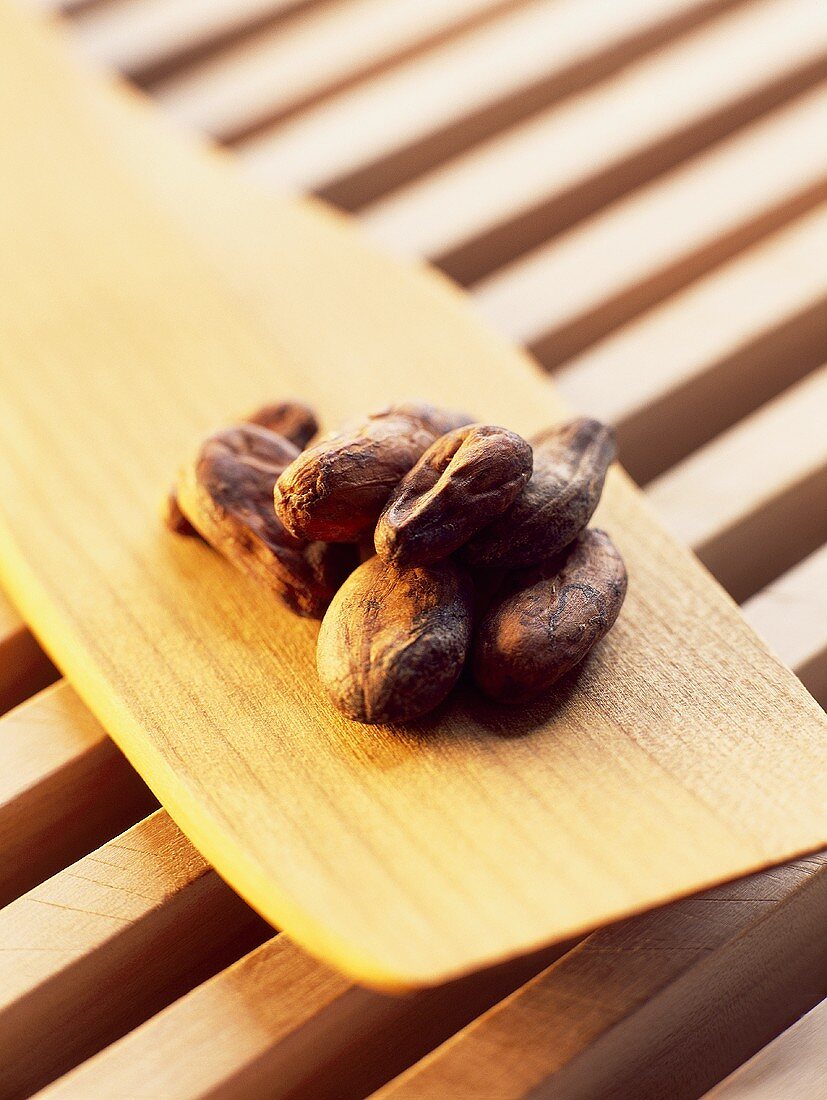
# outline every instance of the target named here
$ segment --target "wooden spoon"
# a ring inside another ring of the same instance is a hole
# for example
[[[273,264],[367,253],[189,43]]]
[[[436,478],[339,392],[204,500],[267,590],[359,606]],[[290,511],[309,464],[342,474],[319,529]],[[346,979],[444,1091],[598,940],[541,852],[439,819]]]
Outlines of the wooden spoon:
[[[183,141],[130,91],[108,87],[74,66],[56,39],[1,0],[0,25],[0,572],[15,601],[61,669],[201,851],[252,905],[315,953],[364,982],[394,988],[434,983],[826,844],[825,719],[793,675],[772,658],[704,570],[663,532],[622,472],[612,473],[597,519],[617,540],[630,566],[630,595],[616,628],[571,684],[541,707],[503,712],[466,691],[425,724],[400,729],[360,727],[331,710],[316,681],[313,626],[282,611],[214,553],[165,531],[158,510],[175,469],[200,435],[259,402],[295,395],[318,406],[326,425],[397,399],[427,398],[530,433],[564,414],[552,387],[528,359],[486,330],[457,289],[430,269],[397,266],[363,242],[347,220],[309,200],[269,200],[238,176],[229,158]]]

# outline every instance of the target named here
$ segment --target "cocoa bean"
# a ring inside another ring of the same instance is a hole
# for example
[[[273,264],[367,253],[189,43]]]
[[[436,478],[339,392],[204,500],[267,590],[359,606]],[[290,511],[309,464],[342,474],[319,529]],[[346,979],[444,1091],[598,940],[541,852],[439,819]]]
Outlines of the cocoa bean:
[[[277,434],[256,425],[241,425],[212,434],[203,444],[195,460],[181,471],[176,492],[182,513],[202,537],[242,571],[256,579],[299,614],[319,618],[354,563],[348,548],[303,542],[288,533],[274,513],[272,502],[277,475],[299,454],[296,446]]]
[[[371,532],[388,498],[396,485],[437,437],[467,422],[469,418],[422,404],[395,405],[360,421],[350,423],[301,454],[278,478],[274,499],[276,512],[287,530],[299,538],[355,543]]]
[[[262,406],[242,419],[242,423],[254,424],[275,432],[296,446],[299,450],[303,450],[312,437],[318,432],[318,422],[312,409],[304,403],[293,401],[287,401]],[[175,491],[171,490],[167,498],[163,520],[170,531],[181,536],[199,538],[199,533],[187,519],[181,510]]]
[[[614,432],[611,428],[593,419],[579,418],[538,434],[531,439],[534,455],[532,476],[511,507],[467,543],[461,554],[470,564],[511,568],[527,567],[548,559],[570,544],[587,525],[599,502],[607,471],[615,456]]]
[[[262,406],[244,418],[244,422],[261,426],[282,436],[297,447],[300,451],[305,449],[312,438],[317,434],[319,427],[315,413],[308,405],[295,401],[286,401]]]
[[[577,664],[614,624],[626,594],[627,573],[621,556],[606,533],[595,529],[585,531],[560,560],[513,576],[505,594],[497,598],[481,622],[474,642],[473,671],[477,684],[489,696],[503,703],[527,702],[546,691]]]
[[[509,507],[528,481],[532,468],[532,449],[525,440],[504,428],[485,425],[470,425],[447,433],[433,443],[397,486],[380,516],[375,533],[376,552],[386,561],[402,566],[431,563],[448,556]]]
[[[317,668],[322,683],[336,707],[352,719],[365,723],[395,722],[417,718],[433,709],[446,697],[460,675],[470,643],[472,620],[472,588],[465,572],[451,561],[400,569],[374,556],[356,569],[336,594],[323,620],[317,643]]]

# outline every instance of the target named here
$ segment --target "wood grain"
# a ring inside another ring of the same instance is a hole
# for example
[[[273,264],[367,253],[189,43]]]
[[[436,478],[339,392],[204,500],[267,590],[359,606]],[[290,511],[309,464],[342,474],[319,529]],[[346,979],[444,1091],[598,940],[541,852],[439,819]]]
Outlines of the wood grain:
[[[132,824],[155,806],[149,791],[75,693],[64,681],[45,690],[0,720],[0,902],[2,906]]]
[[[824,1093],[824,1084],[827,1079],[827,1046],[824,1041],[827,1028],[827,1000],[806,1015],[733,1074],[707,1094],[708,1100],[773,1100],[781,1095],[790,1100],[817,1100]]]
[[[824,423],[827,406],[827,364],[652,482],[647,495],[670,530],[691,545],[737,601],[742,601],[827,540],[827,434]],[[755,545],[761,547],[760,554],[753,553]],[[760,463],[761,478],[755,475]]]
[[[358,729],[330,713],[314,684],[311,627],[270,608],[246,583],[197,545],[180,545],[150,521],[172,469],[199,433],[226,417],[228,363],[237,407],[296,391],[318,404],[326,421],[416,391],[451,404],[466,404],[469,385],[479,412],[529,431],[560,412],[554,393],[529,362],[478,326],[462,301],[439,277],[393,265],[360,243],[347,223],[310,204],[274,204],[245,187],[221,161],[192,153],[125,99],[109,99],[64,65],[60,54],[3,7],[0,101],[19,104],[0,116],[0,177],[7,199],[0,224],[0,256],[15,256],[14,292],[0,302],[4,386],[0,485],[3,577],[81,694],[205,855],[245,896],[302,943],[364,980],[393,985],[433,982],[824,843],[824,808],[816,780],[824,744],[824,718],[791,676],[773,660],[701,569],[663,534],[621,474],[612,475],[602,516],[630,563],[633,592],[613,637],[563,699],[514,720],[463,696],[428,726],[406,731]],[[44,392],[61,405],[59,420],[32,398]],[[57,469],[62,492],[40,502]],[[7,367],[22,358],[32,365],[24,380]],[[42,167],[61,158],[60,186]],[[48,310],[49,326],[30,324]]]
[[[819,0],[756,0],[642,59],[618,74],[451,160],[361,212],[363,224],[373,239],[402,256],[427,256],[460,282],[472,283],[608,203],[811,84],[827,71],[827,14]]]
[[[193,985],[221,968],[261,937],[263,925],[206,864],[161,810],[89,856],[72,865],[0,911],[0,1096],[25,1096],[120,1035]]]
[[[744,248],[827,196],[827,153],[811,136],[827,125],[827,90],[822,85],[662,177],[475,285],[472,292],[485,316],[511,338],[530,345],[545,367],[556,368],[615,328]]]
[[[622,6],[601,0],[531,0],[434,48],[384,70],[234,144],[258,179],[271,186],[317,191],[340,207],[353,210],[404,184],[427,169],[568,94],[614,72],[635,57],[731,5],[730,0],[627,0]]]
[[[282,935],[163,1012],[60,1081],[51,1091],[56,1095],[90,1098],[115,1091],[131,1095],[138,1087],[170,1098],[220,1090],[233,1093],[255,1086],[271,1095],[277,1086],[289,1093],[300,1079],[299,1094],[361,1096],[428,1051],[484,1009],[519,985],[519,969],[441,987],[399,1003],[392,998],[358,989],[308,958]],[[642,958],[649,969],[645,982],[661,997],[672,987],[682,1022],[695,1029],[696,990],[709,981],[702,945],[716,948],[709,964],[718,981],[732,980],[728,953],[736,937],[752,966],[770,972],[757,998],[749,987],[746,996],[732,997],[736,984],[728,986],[727,1015],[711,1014],[711,1027],[687,1054],[688,1067],[714,1050],[716,1074],[727,1073],[737,1052],[758,1045],[811,1003],[815,993],[812,972],[802,977],[789,1001],[778,994],[803,974],[807,961],[797,960],[791,976],[781,966],[769,971],[768,960],[777,947],[761,928],[777,906],[791,925],[785,928],[784,943],[805,936],[825,915],[824,890],[803,890],[802,864],[757,875],[749,888],[727,887],[671,907],[667,926],[685,933],[671,936],[676,946],[668,951],[662,927],[646,916],[627,922],[623,951],[611,955],[617,996],[604,1018],[609,1029],[641,1011],[646,998],[637,977]],[[511,1014],[504,1004],[500,1026],[505,1054],[523,1059],[521,992],[512,1002],[521,1009]],[[786,608],[777,601],[768,605],[762,621],[768,645],[783,653],[788,628]],[[604,991],[589,966],[577,972],[569,1003],[599,1003]],[[675,1033],[674,1019],[657,1013],[639,1039],[634,1058]],[[593,1015],[581,1038],[585,1059],[604,1057]],[[827,647],[827,617],[814,614],[808,628],[812,636],[820,629],[821,648]],[[674,1063],[664,1063],[659,1080],[662,1094],[674,1084]],[[543,968],[541,959],[523,963],[526,980]],[[815,874],[827,882],[827,865],[822,861]],[[212,1022],[230,1018],[234,1026],[215,1028]],[[688,928],[695,950],[683,942]],[[481,1083],[488,1061],[476,1070]],[[450,1044],[435,1059],[450,1053]]]
[[[593,1097],[686,1100],[697,1097],[827,993],[827,953],[820,933],[827,915],[827,856],[822,855],[751,877],[591,935],[552,966],[375,1095],[384,1098],[447,1096],[461,1100],[490,1095],[505,1100],[540,1095],[582,1100]]]
[[[280,934],[63,1078],[43,1094],[87,1098],[114,1094],[164,1096],[170,1098],[205,1096],[332,1097],[355,1100],[366,1095],[536,972],[539,961],[522,960],[417,994],[398,997],[357,986],[298,949],[285,934]]]

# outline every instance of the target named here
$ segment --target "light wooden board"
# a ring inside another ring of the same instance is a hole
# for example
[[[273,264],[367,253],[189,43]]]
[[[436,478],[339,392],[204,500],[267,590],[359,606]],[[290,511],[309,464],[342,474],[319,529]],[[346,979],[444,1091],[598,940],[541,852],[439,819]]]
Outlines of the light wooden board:
[[[827,344],[827,204],[823,204],[624,327],[561,368],[555,375],[556,384],[571,404],[615,425],[622,462],[638,482],[646,482],[821,364]]]
[[[167,1002],[232,959],[234,943],[246,949],[260,938],[262,926],[250,909],[224,885],[161,810],[89,856],[72,865],[0,911],[0,1095],[25,1096],[127,1030]]]
[[[648,497],[671,531],[691,544],[736,599],[743,600],[827,540],[827,430],[827,364],[665,473],[649,486]],[[750,550],[760,543],[761,555],[753,555]]]
[[[309,959],[282,935],[187,996],[71,1074],[53,1089],[55,1095],[84,1097],[143,1089],[168,1098],[233,1087],[289,1090],[299,1078],[318,1095],[334,1081],[336,1096],[365,1095],[375,1074],[382,1080],[418,1056],[456,1030],[464,1013],[470,1019],[521,981],[514,971],[471,984],[454,984],[411,999],[401,1008],[393,999],[361,990]],[[599,1037],[641,1011],[644,1002],[638,977],[643,959],[646,985],[663,1006],[673,990],[672,1017],[656,1009],[638,1035],[632,1057],[645,1061],[648,1051],[687,1029],[675,1025],[674,1013],[696,1034],[695,994],[705,1001],[711,973],[727,985],[728,1016],[708,1015],[715,1037],[705,1030],[695,1038],[699,1050],[685,1048],[685,1075],[705,1058],[708,1070],[722,1074],[787,1022],[789,1015],[804,1010],[818,994],[809,960],[788,953],[795,965],[771,969],[767,963],[776,947],[761,928],[777,909],[784,923],[785,956],[792,936],[805,938],[824,913],[827,900],[823,889],[803,890],[807,864],[765,872],[749,881],[675,904],[669,912],[628,922],[623,938],[624,951],[612,953],[616,998],[597,1028],[594,1015],[579,1037],[583,1054],[607,1070]],[[522,998],[514,997],[515,1012],[503,1011],[498,1024],[505,1052],[518,1061],[524,1058]],[[600,1000],[606,990],[597,971],[590,965],[575,970],[568,1001],[585,1005]],[[783,653],[788,627],[784,606],[774,601],[763,616],[766,641]],[[811,602],[799,610],[803,632],[819,638],[827,671],[827,620]],[[753,984],[744,989],[745,970],[733,971],[730,955],[735,942],[767,978],[758,991]],[[527,978],[544,968],[540,959],[525,963]],[[543,1060],[554,1046],[543,1034],[539,1047]],[[531,1032],[534,1041],[543,1025],[542,1006]],[[780,998],[778,988],[794,983],[791,997]],[[827,883],[827,864],[821,863],[814,872]],[[674,1065],[662,1071],[659,1082],[671,1081]],[[714,1067],[709,1063],[708,1050],[717,1052]],[[486,1073],[487,1060],[475,1072]],[[216,1028],[217,1019],[231,1024]]]
[[[732,1075],[707,1094],[708,1100],[777,1100],[781,1095],[788,1100],[820,1100],[824,1096],[827,1071],[827,999],[806,1015]]]
[[[179,122],[225,139],[247,131],[371,69],[452,32],[479,17],[505,6],[505,0],[428,0],[335,0],[309,12],[291,28],[268,29],[174,74],[154,86],[155,96]]]
[[[173,467],[201,430],[275,392],[299,392],[318,404],[326,420],[416,392],[477,409],[527,432],[561,411],[548,384],[525,359],[478,326],[462,301],[440,278],[392,265],[361,243],[345,223],[308,204],[277,205],[246,190],[233,171],[180,145],[141,113],[100,96],[4,7],[1,80],[18,110],[2,114],[3,255],[15,255],[15,278],[0,306],[7,405],[4,409],[0,485],[3,574],[16,599],[83,696],[211,862],[258,908],[313,950],[366,981],[399,985],[436,981],[823,843],[826,823],[816,777],[824,746],[824,718],[788,672],[775,663],[692,559],[664,536],[621,474],[612,475],[602,516],[629,560],[633,591],[613,637],[563,699],[515,718],[464,696],[420,732],[356,728],[329,711],[314,683],[311,625],[285,616],[200,546],[178,543],[151,521]],[[62,492],[32,512],[43,490],[35,471],[62,471]],[[45,391],[62,407],[59,421],[30,402]],[[63,165],[59,183],[42,170],[44,150]],[[24,380],[6,367],[22,358],[32,366]],[[50,325],[30,325],[49,308]]]
[[[622,323],[797,214],[827,195],[827,151],[811,137],[827,126],[827,88],[820,86],[699,156],[476,284],[472,290],[485,317],[512,338],[530,345],[546,367],[555,368]]]
[[[0,907],[127,827],[153,808],[154,801],[143,783],[72,689],[64,682],[43,691],[0,720]]]
[[[322,191],[331,202],[349,209],[365,204],[439,162],[578,88],[615,70],[654,45],[729,5],[732,0],[629,0],[621,5],[608,0],[531,0],[426,52],[391,67],[233,145],[260,180],[272,186]]]
[[[756,0],[629,66],[618,74],[439,166],[361,212],[363,223],[373,239],[403,256],[426,255],[464,284],[475,281],[571,224],[765,111],[769,105],[812,83],[827,70],[827,12],[820,0]]]

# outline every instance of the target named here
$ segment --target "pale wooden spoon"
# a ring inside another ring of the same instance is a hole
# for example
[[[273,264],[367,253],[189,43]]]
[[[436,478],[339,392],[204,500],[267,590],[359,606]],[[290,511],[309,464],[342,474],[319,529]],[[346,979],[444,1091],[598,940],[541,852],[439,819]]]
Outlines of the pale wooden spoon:
[[[53,657],[195,844],[244,898],[313,952],[365,982],[394,988],[432,983],[827,844],[824,717],[793,676],[772,658],[704,570],[664,534],[623,474],[612,474],[598,519],[615,536],[629,564],[631,593],[615,630],[573,683],[545,706],[505,712],[463,693],[431,721],[412,729],[363,728],[332,712],[316,683],[313,625],[284,613],[214,554],[165,532],[157,513],[173,470],[201,434],[260,401],[295,395],[317,404],[327,424],[396,399],[425,397],[529,433],[564,413],[551,387],[526,356],[504,345],[475,319],[463,296],[432,270],[395,265],[364,243],[346,220],[309,201],[272,202],[243,182],[223,156],[184,143],[132,94],[103,87],[67,60],[60,45],[2,1],[0,18],[0,573],[17,603]]]

